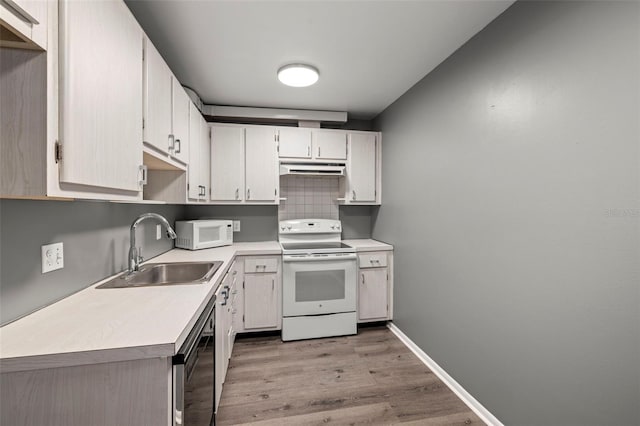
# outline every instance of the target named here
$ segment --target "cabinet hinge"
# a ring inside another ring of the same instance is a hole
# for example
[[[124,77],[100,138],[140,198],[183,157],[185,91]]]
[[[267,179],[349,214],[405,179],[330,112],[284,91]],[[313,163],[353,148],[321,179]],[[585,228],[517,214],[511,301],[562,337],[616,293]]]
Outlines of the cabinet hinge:
[[[190,184],[188,183],[187,183],[187,190],[188,192],[190,188]]]
[[[62,144],[58,141],[56,141],[54,147],[54,158],[56,163],[59,163],[62,159]]]
[[[144,130],[145,126],[145,120],[143,117],[142,122],[142,127]]]

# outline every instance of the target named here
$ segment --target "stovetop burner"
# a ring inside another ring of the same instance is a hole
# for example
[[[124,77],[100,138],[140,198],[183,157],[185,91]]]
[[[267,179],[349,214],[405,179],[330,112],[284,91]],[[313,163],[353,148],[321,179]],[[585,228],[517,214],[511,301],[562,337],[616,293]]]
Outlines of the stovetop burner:
[[[341,224],[339,220],[323,219],[299,219],[297,220],[291,220],[281,221],[279,225],[279,240],[283,250],[283,254],[287,255],[291,254],[295,255],[306,254],[304,255],[340,253],[355,253],[355,248],[341,242]]]

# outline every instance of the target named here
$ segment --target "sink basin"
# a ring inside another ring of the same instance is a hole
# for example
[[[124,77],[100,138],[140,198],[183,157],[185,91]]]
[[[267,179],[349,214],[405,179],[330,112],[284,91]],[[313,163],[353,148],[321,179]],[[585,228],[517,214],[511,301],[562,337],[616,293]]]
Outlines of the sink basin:
[[[131,274],[126,272],[100,285],[96,288],[100,289],[111,288],[120,288],[154,286],[181,285],[186,284],[201,284],[209,281],[222,264],[224,262],[218,261],[210,262],[191,262],[169,263],[151,263],[141,266],[139,271]]]

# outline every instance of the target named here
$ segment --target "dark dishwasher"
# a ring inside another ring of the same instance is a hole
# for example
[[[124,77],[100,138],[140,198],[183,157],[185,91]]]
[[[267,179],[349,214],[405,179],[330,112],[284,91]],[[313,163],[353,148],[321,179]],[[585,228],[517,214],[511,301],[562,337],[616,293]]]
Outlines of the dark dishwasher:
[[[213,334],[215,315],[215,295],[209,302],[191,332],[178,352],[173,358],[173,379],[174,383],[173,406],[173,424],[177,426],[206,426],[215,425],[214,405],[215,341]]]

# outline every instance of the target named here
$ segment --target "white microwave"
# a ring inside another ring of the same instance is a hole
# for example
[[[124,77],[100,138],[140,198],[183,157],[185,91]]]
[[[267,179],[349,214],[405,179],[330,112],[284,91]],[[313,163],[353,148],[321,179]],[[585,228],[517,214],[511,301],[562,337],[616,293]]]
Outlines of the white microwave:
[[[233,225],[231,220],[193,220],[191,221],[176,221],[176,232],[177,236],[175,246],[182,249],[196,250],[222,246],[233,244]]]

